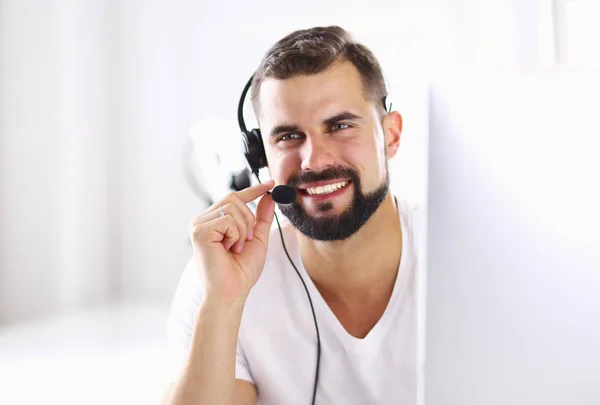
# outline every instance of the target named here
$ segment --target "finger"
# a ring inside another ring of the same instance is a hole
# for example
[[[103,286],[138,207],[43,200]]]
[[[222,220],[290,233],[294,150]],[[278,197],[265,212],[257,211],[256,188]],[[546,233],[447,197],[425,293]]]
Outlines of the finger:
[[[206,209],[204,215],[209,215],[216,209],[220,206],[222,206],[229,202],[233,201],[237,197],[244,205],[252,201],[265,194],[274,187],[274,180],[269,180],[269,181],[250,187],[238,192],[233,192],[231,193],[221,201],[213,203],[211,206]],[[210,216],[206,219],[213,219]]]
[[[214,220],[214,224],[217,228],[212,228],[214,237],[218,240],[219,237],[222,237],[221,243],[227,252],[240,238],[239,231],[237,225],[231,216],[225,216]]]
[[[274,215],[275,204],[270,193],[261,198],[257,207],[256,214],[256,223],[254,227],[254,236],[266,245],[268,244],[269,235],[271,226],[273,221]]]
[[[241,216],[244,220],[248,228],[249,226],[254,226],[255,219],[254,215],[248,206],[245,204],[234,195],[228,197],[224,200],[214,204],[210,207],[201,215],[192,219],[191,224],[198,223],[204,223],[220,217],[219,208],[223,207],[224,212],[229,213],[233,211],[231,209],[227,209],[227,205],[232,204],[237,208]]]
[[[270,190],[274,187],[274,181],[272,179],[268,181],[245,189],[235,193],[244,203],[250,202],[256,199]]]
[[[229,221],[229,226],[226,230],[223,240],[221,242],[225,251],[229,251],[232,247],[239,239],[239,233],[237,228],[233,222]],[[226,217],[218,219],[223,221]]]
[[[232,247],[234,252],[239,253],[242,249],[247,237],[248,231],[248,226],[244,218],[239,209],[235,203],[230,202],[223,207],[223,211],[226,216],[231,216],[234,220],[237,227],[238,233],[238,239]]]
[[[196,224],[190,227],[190,236],[194,245],[202,246],[203,245],[217,243],[223,244],[224,247],[227,251],[239,238],[239,231],[236,223],[232,216],[226,214],[224,217],[220,217],[207,222]]]
[[[255,223],[255,217],[251,209],[240,199],[235,195],[231,200],[232,204],[233,202],[246,223],[247,235],[247,240],[251,240],[253,237],[253,230]]]

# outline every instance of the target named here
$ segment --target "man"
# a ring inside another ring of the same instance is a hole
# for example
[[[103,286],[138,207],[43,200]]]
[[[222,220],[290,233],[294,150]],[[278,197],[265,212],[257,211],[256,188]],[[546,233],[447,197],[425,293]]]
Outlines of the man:
[[[252,101],[260,125],[271,181],[229,195],[191,221],[190,232],[195,255],[186,268],[174,299],[168,324],[174,367],[173,381],[164,397],[163,404],[311,404],[318,362],[319,370],[315,404],[415,404],[417,392],[417,351],[416,276],[418,266],[419,210],[390,193],[387,161],[397,153],[403,123],[401,114],[384,110],[386,89],[379,63],[368,49],[354,42],[347,32],[338,27],[319,27],[293,32],[275,44],[265,56],[253,78]],[[296,187],[296,202],[279,208],[291,223],[282,229],[284,246],[277,231],[270,233],[275,203],[267,192],[279,183]],[[312,299],[319,332],[317,336],[310,303],[298,275],[303,279]],[[260,198],[255,215],[245,204]]]

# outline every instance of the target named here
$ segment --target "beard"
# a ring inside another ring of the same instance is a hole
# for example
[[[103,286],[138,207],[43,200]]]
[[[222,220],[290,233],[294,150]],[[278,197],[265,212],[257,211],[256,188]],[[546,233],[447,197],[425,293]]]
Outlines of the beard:
[[[366,194],[362,192],[361,182],[357,172],[351,168],[330,168],[320,172],[307,172],[292,176],[287,183],[294,188],[303,183],[341,178],[350,179],[353,190],[353,197],[350,205],[345,211],[338,215],[321,218],[311,218],[297,202],[286,205],[279,204],[280,211],[289,219],[293,226],[309,238],[321,241],[340,241],[348,239],[366,223],[384,200],[389,190],[389,172],[386,160],[386,177],[382,184],[374,191]],[[318,205],[319,211],[324,212],[333,209],[333,204],[327,201]]]

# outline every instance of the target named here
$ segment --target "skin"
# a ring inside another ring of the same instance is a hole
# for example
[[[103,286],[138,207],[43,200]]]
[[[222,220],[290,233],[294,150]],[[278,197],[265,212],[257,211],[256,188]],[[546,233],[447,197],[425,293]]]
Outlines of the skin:
[[[197,268],[203,280],[203,297],[195,323],[188,360],[177,381],[167,388],[161,403],[171,405],[204,404],[242,405],[257,404],[257,388],[249,382],[235,379],[236,344],[244,306],[249,292],[260,276],[264,266],[275,205],[270,195],[264,194],[276,184],[286,184],[291,176],[335,167],[350,168],[358,173],[363,193],[368,193],[380,187],[387,179],[387,160],[394,156],[398,149],[402,127],[402,117],[396,111],[381,117],[378,102],[365,99],[359,74],[350,63],[340,62],[319,74],[311,76],[299,76],[285,80],[266,79],[259,93],[261,107],[259,117],[271,176],[274,180],[229,195],[214,204],[190,222],[190,234]],[[345,240],[324,242],[311,239],[298,232],[304,266],[325,300],[344,328],[353,336],[363,338],[379,320],[389,300],[397,274],[402,250],[402,234],[393,196],[389,192],[370,218],[358,231]],[[297,201],[310,219],[338,215],[346,211],[352,199],[355,183],[351,184],[334,198],[318,202],[301,193]],[[324,121],[343,112],[350,112],[359,118],[340,120],[323,125]],[[270,137],[269,132],[282,125],[295,127],[293,136],[289,131]],[[255,217],[246,204],[260,198]],[[288,142],[275,142],[281,135],[287,135]],[[223,217],[219,213],[219,207],[223,208]]]
[[[366,99],[359,73],[350,62],[342,61],[334,64],[325,71],[317,75],[293,77],[285,80],[267,79],[262,84],[259,95],[260,109],[259,119],[270,173],[276,184],[287,184],[290,176],[312,171],[319,172],[331,167],[350,167],[358,172],[364,193],[372,192],[386,180],[387,172],[386,161],[397,153],[402,131],[402,116],[396,111],[382,117],[378,102]],[[364,226],[346,240],[324,242],[311,239],[297,231],[304,266],[325,300],[348,332],[357,337],[364,337],[377,322],[383,313],[391,295],[401,256],[401,249],[390,249],[402,245],[402,234],[393,197],[389,191],[383,202]],[[354,184],[352,182],[345,192],[335,198],[319,202],[300,192],[297,202],[310,218],[339,215],[346,210],[351,202]],[[326,120],[347,111],[357,117],[324,124]],[[326,201],[329,206],[327,210],[321,210]]]

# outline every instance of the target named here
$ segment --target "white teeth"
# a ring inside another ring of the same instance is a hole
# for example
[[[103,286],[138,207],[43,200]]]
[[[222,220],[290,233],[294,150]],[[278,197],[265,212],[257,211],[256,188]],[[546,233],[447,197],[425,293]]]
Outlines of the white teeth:
[[[348,184],[347,180],[346,182],[343,182],[331,184],[314,188],[308,188],[306,189],[307,193],[311,195],[320,194],[326,194],[331,193],[347,185]]]

